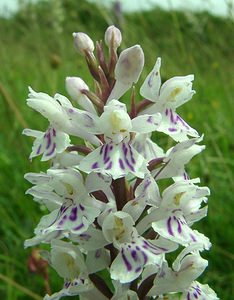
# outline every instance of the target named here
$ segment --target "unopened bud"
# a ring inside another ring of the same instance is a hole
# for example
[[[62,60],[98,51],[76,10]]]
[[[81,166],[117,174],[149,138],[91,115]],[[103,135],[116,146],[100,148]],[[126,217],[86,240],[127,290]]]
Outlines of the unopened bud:
[[[86,84],[81,78],[77,77],[67,77],[65,83],[66,89],[68,93],[73,100],[79,101],[79,100],[83,95],[81,91],[84,90],[89,90],[88,86]]]
[[[84,55],[88,52],[89,52],[93,53],[94,49],[94,44],[92,40],[87,34],[80,32],[76,33],[73,33],[75,48],[76,46],[77,51],[83,55]]]
[[[122,36],[121,32],[118,28],[113,25],[108,27],[105,33],[105,42],[106,44],[109,48],[112,47],[115,49],[117,49],[120,45],[122,41]]]
[[[135,45],[122,51],[117,62],[115,69],[115,79],[123,83],[128,84],[136,83],[138,80],[144,65],[144,53],[142,49],[139,45]]]
[[[89,91],[89,87],[87,85],[81,78],[77,77],[67,77],[65,83],[66,89],[68,93],[72,99],[78,102],[78,104],[86,110],[92,113],[95,113],[96,115],[96,111],[93,104],[84,93],[84,91]]]

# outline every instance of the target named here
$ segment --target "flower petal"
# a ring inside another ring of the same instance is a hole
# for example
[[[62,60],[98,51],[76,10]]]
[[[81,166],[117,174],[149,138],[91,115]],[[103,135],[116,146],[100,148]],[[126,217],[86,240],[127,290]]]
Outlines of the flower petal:
[[[136,133],[136,135],[131,144],[137,151],[139,153],[145,158],[147,162],[148,162],[153,159],[157,158],[162,157],[165,155],[163,149],[159,147],[156,143],[153,142],[150,137],[150,134],[140,134]]]
[[[199,137],[199,135],[197,131],[189,126],[175,111],[170,108],[166,108],[161,112],[162,118],[162,120],[157,130],[166,134],[173,138],[176,141],[181,141],[186,140],[189,138],[187,136],[195,137]]]
[[[23,134],[30,136],[36,137],[36,139],[33,144],[32,151],[29,158],[32,159],[32,158],[37,156],[43,154],[41,161],[46,161],[52,158],[58,153],[62,153],[70,144],[70,140],[69,136],[65,133],[61,132],[50,126],[45,133],[33,130],[27,129],[23,130]]]
[[[203,137],[199,138],[196,138],[181,142],[176,145],[167,151],[166,156],[166,158],[162,161],[166,164],[161,167],[153,171],[152,174],[154,177],[158,179],[174,177],[179,176],[184,173],[184,168],[185,164],[189,162],[191,158],[205,149],[205,146],[201,146],[196,144],[196,143],[201,141]]]
[[[189,75],[185,76],[178,76],[171,78],[164,83],[161,87],[159,100],[159,104],[163,107],[172,108],[174,109],[180,106],[185,103],[191,99],[195,92],[192,88],[192,82],[194,79],[194,75]]]
[[[219,299],[216,294],[207,284],[205,285],[203,285],[196,281],[194,281],[191,285],[188,290],[183,293],[182,296],[181,300],[217,300]]]
[[[166,218],[152,223],[152,228],[159,234],[165,238],[180,244],[185,245],[195,242],[202,242],[203,238],[205,238],[205,240],[204,244],[207,245],[207,238],[202,235],[201,237],[197,232],[192,230],[188,225],[181,212],[182,211],[174,211],[173,213],[169,214]]]
[[[161,64],[161,58],[159,57],[156,62],[154,67],[152,71],[149,73],[140,89],[140,94],[147,99],[152,101],[155,102],[158,98],[159,94],[159,90],[161,85],[160,68]]]
[[[139,236],[128,243],[124,243],[121,247],[120,252],[113,262],[110,268],[111,278],[115,280],[119,280],[122,283],[126,283],[130,282],[139,277],[143,270],[144,266],[149,265],[147,264],[152,264],[160,266],[162,263],[163,257],[162,253],[164,252],[163,250],[144,239]]]
[[[148,172],[147,168],[146,163],[143,157],[128,143],[123,142],[117,145],[111,142],[103,145],[95,150],[89,154],[82,160],[80,164],[79,169],[87,173],[89,173],[93,171],[96,172],[109,175],[114,179],[120,178],[130,173],[131,173],[138,177],[143,178],[146,172]]]
[[[74,279],[71,281],[66,281],[64,284],[64,285],[63,289],[58,292],[51,295],[48,295],[48,294],[42,299],[45,300],[58,300],[66,296],[74,296],[79,295],[82,293],[84,293],[92,289],[93,287],[93,286],[92,282],[88,279],[80,279],[76,278],[78,279]]]
[[[157,130],[160,125],[161,120],[162,118],[160,113],[155,113],[157,114],[153,114],[149,115],[150,114],[138,116],[133,119],[132,120],[132,126],[133,126],[131,131],[133,132],[140,133],[149,133],[154,131]]]
[[[185,257],[182,262],[180,270],[177,272],[173,271],[172,269],[168,267],[167,263],[164,264],[161,270],[157,274],[154,281],[154,285],[151,289],[147,295],[150,296],[154,296],[172,292],[182,292],[190,286],[191,282],[197,278],[204,271],[208,264],[207,260],[204,260],[200,255],[196,254],[190,254]]]

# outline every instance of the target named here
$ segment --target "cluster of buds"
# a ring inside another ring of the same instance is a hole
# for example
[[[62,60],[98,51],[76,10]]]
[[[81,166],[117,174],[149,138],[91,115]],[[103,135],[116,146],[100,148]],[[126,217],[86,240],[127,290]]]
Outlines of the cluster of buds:
[[[173,77],[162,84],[160,74],[161,58],[157,59],[154,67],[144,81],[140,89],[141,101],[136,101],[134,85],[138,80],[144,65],[144,53],[140,46],[136,45],[124,50],[118,54],[117,50],[121,43],[122,37],[121,33],[115,26],[110,26],[105,33],[105,42],[110,54],[105,56],[104,47],[101,41],[96,43],[96,55],[93,41],[84,33],[74,33],[75,47],[85,59],[94,81],[94,91],[90,90],[86,83],[79,77],[66,77],[67,92],[72,101],[60,94],[56,94],[52,97],[44,93],[36,92],[30,88],[27,104],[46,118],[50,122],[45,132],[27,129],[22,133],[35,138],[30,158],[41,156],[42,161],[51,160],[51,165],[47,172],[28,173],[24,176],[33,186],[26,193],[33,195],[34,200],[48,209],[48,214],[42,217],[35,230],[35,236],[25,241],[25,247],[46,243],[51,245],[51,252],[42,251],[42,255],[64,280],[64,286],[60,291],[52,295],[46,295],[44,300],[55,300],[65,296],[79,295],[80,299],[115,300],[158,299],[211,300],[218,299],[215,293],[208,285],[200,284],[196,280],[209,264],[200,254],[211,247],[209,239],[197,230],[192,229],[193,224],[206,216],[209,188],[199,186],[199,178],[191,179],[185,169],[185,165],[197,154],[203,150],[205,146],[199,144],[202,138],[195,129],[191,128],[176,112],[176,108],[190,100],[195,92],[192,88],[193,75]],[[165,150],[150,137],[154,131],[164,133],[174,140],[174,146]],[[126,100],[125,93],[132,88],[130,99]],[[171,185],[162,191],[162,187],[171,180]],[[130,105],[128,110],[124,100]],[[73,135],[73,144],[69,138]]]

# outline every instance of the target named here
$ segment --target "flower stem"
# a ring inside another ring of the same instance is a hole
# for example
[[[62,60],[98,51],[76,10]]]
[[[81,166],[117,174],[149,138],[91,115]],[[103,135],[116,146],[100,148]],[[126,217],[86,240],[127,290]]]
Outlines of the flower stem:
[[[139,288],[138,289],[137,293],[139,298],[139,299],[144,300],[147,294],[152,287],[153,285],[154,279],[156,275],[157,274],[153,274],[151,275],[143,281]]]
[[[113,192],[115,196],[116,201],[116,205],[118,210],[122,210],[127,201],[126,192],[126,185],[125,178],[123,177],[112,181]]]
[[[106,284],[104,280],[97,275],[95,274],[90,274],[89,276],[91,280],[100,292],[108,298],[111,299],[113,295],[109,288]]]

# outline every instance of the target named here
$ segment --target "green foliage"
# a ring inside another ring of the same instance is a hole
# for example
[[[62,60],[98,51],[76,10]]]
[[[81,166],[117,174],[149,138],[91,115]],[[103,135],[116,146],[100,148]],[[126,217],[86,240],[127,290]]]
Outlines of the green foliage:
[[[221,299],[229,299],[234,293],[231,284],[234,280],[233,267],[233,215],[233,171],[234,167],[233,152],[233,122],[234,108],[232,99],[234,90],[233,69],[234,30],[232,21],[211,16],[207,13],[195,14],[171,11],[165,12],[157,8],[149,12],[129,14],[120,18],[111,12],[85,1],[68,0],[56,1],[42,1],[34,5],[23,5],[18,13],[10,19],[0,19],[0,56],[1,62],[0,85],[0,149],[0,217],[1,221],[0,230],[0,289],[1,299],[37,299],[29,295],[22,287],[39,295],[45,294],[43,280],[37,275],[31,275],[27,269],[27,259],[32,249],[23,250],[23,241],[33,235],[33,230],[43,213],[42,208],[32,201],[31,197],[25,196],[24,192],[30,186],[23,178],[23,173],[40,171],[43,167],[37,158],[32,164],[28,160],[32,140],[20,135],[24,127],[43,130],[47,123],[35,112],[26,107],[27,86],[31,85],[36,91],[44,91],[50,94],[57,92],[66,94],[64,87],[65,76],[80,76],[92,86],[84,61],[75,51],[71,34],[74,31],[85,31],[95,40],[103,39],[103,33],[109,23],[115,22],[121,27],[124,38],[123,46],[130,46],[136,43],[141,44],[145,52],[146,64],[141,81],[152,67],[157,56],[162,56],[162,76],[164,80],[172,76],[179,75],[195,74],[194,86],[197,93],[191,102],[181,109],[181,115],[195,128],[205,135],[206,152],[194,159],[189,167],[189,171],[192,177],[202,177],[202,184],[210,186],[212,194],[209,200],[209,216],[197,227],[210,238],[214,246],[208,254],[203,254],[210,260],[209,268],[201,282],[210,284],[217,292]],[[60,289],[61,282],[51,270],[50,279],[53,292]],[[162,140],[167,147],[171,146],[170,141]]]

